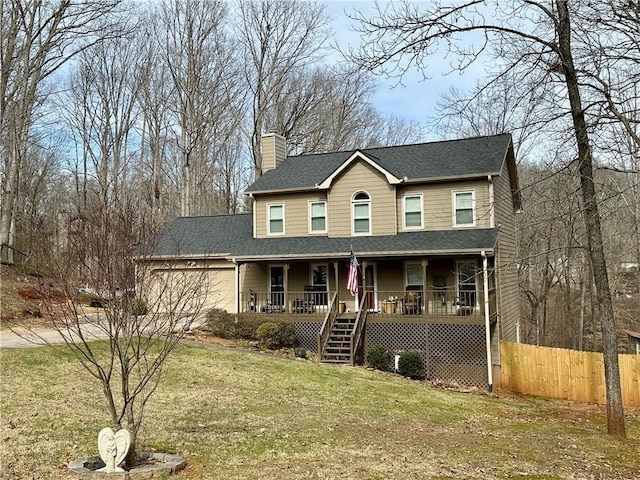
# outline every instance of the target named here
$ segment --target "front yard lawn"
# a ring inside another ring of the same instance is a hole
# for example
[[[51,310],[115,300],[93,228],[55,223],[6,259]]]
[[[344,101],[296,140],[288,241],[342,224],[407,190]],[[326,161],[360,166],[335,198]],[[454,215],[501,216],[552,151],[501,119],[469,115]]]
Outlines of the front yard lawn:
[[[607,437],[604,407],[566,402],[479,393],[460,393],[433,388],[426,384],[363,368],[337,367],[231,349],[184,344],[179,346],[169,361],[160,387],[149,403],[138,447],[176,453],[187,458],[188,466],[176,479],[447,479],[525,478],[530,479],[640,479],[640,411],[627,409],[628,442]],[[0,358],[1,431],[0,478],[61,479],[67,475],[66,461],[97,453],[96,437],[99,429],[110,424],[98,384],[66,352],[48,347],[2,351]]]

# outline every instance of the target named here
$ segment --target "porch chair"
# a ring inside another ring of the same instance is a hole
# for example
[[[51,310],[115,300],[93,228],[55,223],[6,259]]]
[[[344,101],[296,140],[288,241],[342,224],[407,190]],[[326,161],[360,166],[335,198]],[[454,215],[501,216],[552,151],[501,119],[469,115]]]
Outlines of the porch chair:
[[[421,313],[421,296],[419,292],[411,291],[406,292],[403,303],[405,315],[417,315]]]

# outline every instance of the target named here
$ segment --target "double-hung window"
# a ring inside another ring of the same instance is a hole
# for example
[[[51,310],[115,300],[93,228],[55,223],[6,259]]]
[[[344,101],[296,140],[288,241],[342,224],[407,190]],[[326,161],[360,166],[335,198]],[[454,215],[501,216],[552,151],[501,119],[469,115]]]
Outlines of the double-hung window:
[[[408,194],[403,197],[404,219],[404,228],[410,229],[417,228],[415,229],[422,228],[423,224],[423,212],[422,207],[423,203],[422,198],[422,194]]]
[[[353,221],[352,225],[353,235],[371,235],[371,227],[370,210],[371,206],[370,202],[370,198],[368,194],[364,192],[357,192],[352,199],[352,219]]]
[[[309,233],[327,233],[327,205],[325,201],[310,201],[309,204]]]
[[[267,206],[268,218],[268,235],[283,235],[285,231],[284,226],[284,204],[270,204]]]
[[[475,204],[474,191],[458,191],[453,192],[454,214],[454,226],[471,226],[475,225],[475,213],[474,215]]]

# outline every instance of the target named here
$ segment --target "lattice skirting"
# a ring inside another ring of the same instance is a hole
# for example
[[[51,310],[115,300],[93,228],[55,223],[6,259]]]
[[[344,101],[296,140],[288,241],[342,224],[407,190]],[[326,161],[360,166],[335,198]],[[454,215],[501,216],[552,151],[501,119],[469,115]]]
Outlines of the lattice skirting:
[[[417,351],[423,359],[427,379],[473,386],[484,388],[488,387],[486,360],[484,325],[404,323],[377,323],[369,322],[366,327],[365,342],[365,350],[374,345],[382,345],[396,353],[412,350]]]
[[[297,339],[301,347],[311,351],[317,351],[318,347],[317,336],[320,331],[321,324],[317,322],[301,322],[295,321],[295,330]]]
[[[488,388],[484,325],[405,323],[382,323],[368,322],[365,328],[364,350],[374,345],[382,345],[396,353],[412,350],[418,352],[423,359],[427,379],[436,381]],[[308,350],[317,351],[317,336],[322,325],[317,322],[301,322],[295,321],[296,335],[300,345]],[[388,368],[393,369],[392,363]]]

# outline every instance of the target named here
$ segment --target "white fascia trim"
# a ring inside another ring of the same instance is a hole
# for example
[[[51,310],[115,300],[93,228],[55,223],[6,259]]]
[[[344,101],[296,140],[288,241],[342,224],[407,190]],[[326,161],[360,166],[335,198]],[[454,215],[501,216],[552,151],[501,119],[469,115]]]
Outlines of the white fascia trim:
[[[164,255],[150,255],[138,256],[134,257],[134,261],[165,261],[169,260],[173,261],[190,260],[229,260],[230,252],[227,253],[211,254],[186,254]]]
[[[331,185],[336,177],[352,164],[355,160],[362,160],[384,175],[388,182],[390,184],[394,185],[401,184],[404,180],[395,176],[383,168],[373,160],[368,157],[360,151],[357,150],[346,160],[328,177],[324,181],[317,185],[317,188],[322,189],[328,189]]]
[[[479,255],[484,250],[478,249],[461,249],[457,250],[435,250],[413,251],[368,251],[362,253],[361,257],[396,257],[419,256],[460,256]],[[235,257],[236,261],[240,261],[244,263],[254,261],[266,261],[281,262],[293,259],[297,259],[303,261],[318,259],[349,258],[349,254],[342,254],[339,252],[326,252],[324,253],[280,255],[264,255],[240,257]],[[489,257],[493,256],[493,249],[485,249],[484,252]]]

